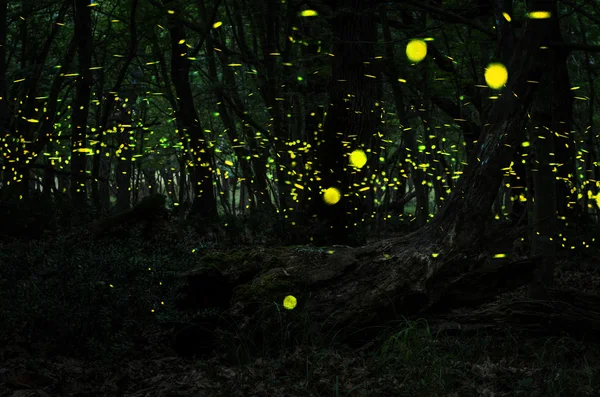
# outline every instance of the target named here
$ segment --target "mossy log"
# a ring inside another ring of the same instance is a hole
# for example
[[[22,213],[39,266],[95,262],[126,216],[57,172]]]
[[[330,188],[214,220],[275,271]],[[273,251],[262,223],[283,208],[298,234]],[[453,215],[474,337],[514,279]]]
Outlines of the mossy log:
[[[275,266],[261,266],[246,264],[245,269],[252,268],[257,271],[252,281],[235,286],[229,311],[243,328],[256,328],[258,322],[280,321],[275,310],[272,318],[256,317],[256,313],[265,313],[274,307],[274,303],[281,305],[286,296],[291,295],[297,298],[297,306],[293,311],[308,315],[311,321],[337,334],[340,339],[345,339],[360,330],[405,316],[444,312],[453,308],[477,305],[490,300],[497,295],[527,284],[531,279],[538,258],[515,261],[505,260],[494,260],[490,255],[459,253],[452,255],[446,255],[432,248],[420,248],[408,239],[393,239],[363,248],[334,247],[317,250],[292,248],[285,252],[279,249],[279,264]],[[262,255],[263,260],[276,253],[267,250]]]
[[[431,322],[433,329],[451,330],[490,329],[508,325],[522,331],[590,338],[600,334],[600,297],[580,293],[550,290],[550,301],[516,299],[507,303],[492,302],[496,296],[528,284],[540,257],[515,260],[494,258],[491,254],[446,253],[430,248],[416,248],[418,233],[406,238],[388,240],[362,248],[336,247],[325,248],[303,247],[256,248],[225,254],[213,254],[200,262],[210,271],[192,271],[179,275],[188,284],[183,290],[187,309],[199,310],[218,307],[226,311],[242,331],[261,334],[261,339],[269,341],[281,326],[282,317],[288,323],[300,324],[302,317],[319,326],[321,330],[353,345],[363,345],[377,335],[376,328],[403,317],[422,317]],[[283,299],[289,295],[296,297],[297,305],[292,311],[283,310]],[[223,293],[214,295],[214,288],[206,288],[206,282],[219,286]],[[198,278],[203,274],[210,277],[202,284]],[[294,327],[285,329],[294,332]]]
[[[514,261],[493,259],[493,255],[437,252],[432,248],[415,248],[414,239],[418,233],[403,239],[391,239],[362,248],[338,247],[319,248],[302,246],[296,247],[258,248],[241,250],[234,253],[212,254],[200,259],[202,268],[177,275],[184,285],[181,291],[180,308],[195,310],[218,308],[226,310],[241,328],[255,331],[257,327],[276,330],[284,298],[289,295],[296,297],[297,305],[288,316],[307,315],[311,321],[336,333],[342,340],[359,330],[404,316],[444,313],[451,309],[477,305],[490,300],[497,295],[526,284],[530,281],[538,258]],[[372,335],[363,335],[365,343]]]

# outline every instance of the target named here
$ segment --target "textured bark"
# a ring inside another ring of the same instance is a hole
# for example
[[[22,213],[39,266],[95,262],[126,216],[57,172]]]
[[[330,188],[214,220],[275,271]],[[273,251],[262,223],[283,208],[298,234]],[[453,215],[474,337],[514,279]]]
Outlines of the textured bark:
[[[548,289],[549,298],[545,301],[522,299],[514,298],[504,303],[492,303],[475,310],[456,310],[430,321],[433,330],[447,334],[459,332],[498,329],[499,325],[510,326],[515,329],[539,335],[568,335],[575,338],[582,338],[587,341],[599,342],[600,331],[600,296],[571,291],[562,291],[554,289]]]
[[[530,279],[537,259],[528,259],[515,262],[488,260],[482,255],[458,255],[442,260],[433,259],[430,252],[421,252],[414,241],[408,238],[392,240],[361,249],[334,246],[331,250],[306,247],[254,248],[234,252],[209,254],[202,258],[200,268],[172,275],[171,282],[179,286],[180,297],[176,304],[177,309],[198,313],[214,310],[226,310],[235,319],[226,323],[238,324],[242,331],[254,332],[260,342],[269,340],[269,332],[256,334],[257,328],[264,331],[277,329],[281,316],[274,302],[280,303],[288,294],[297,297],[298,306],[289,315],[293,316],[305,313],[325,332],[335,332],[340,341],[364,343],[374,336],[367,333],[357,334],[356,330],[396,319],[399,313],[406,316],[443,313],[449,309],[475,305],[527,283]],[[288,332],[300,331],[293,326],[302,322],[289,323]],[[219,327],[228,327],[222,323]]]
[[[535,197],[533,222],[530,226],[532,231],[531,240],[532,255],[544,255],[544,259],[536,272],[536,277],[529,287],[528,293],[530,298],[547,299],[546,287],[552,287],[553,281],[556,248],[557,218],[567,215],[568,202],[575,202],[571,190],[574,186],[576,173],[574,166],[574,145],[572,133],[572,108],[573,96],[570,86],[566,63],[567,51],[553,46],[543,52],[548,66],[541,77],[539,91],[531,111],[531,128],[530,137],[534,150],[534,156],[531,170]],[[563,42],[557,13],[556,0],[534,0],[530,6],[536,9],[550,10],[552,15],[547,24],[535,24],[537,31],[556,42]]]
[[[522,134],[537,86],[534,82],[540,81],[545,65],[546,58],[541,48],[550,38],[538,29],[530,28],[515,48],[515,55],[509,67],[509,80],[501,96],[494,104],[488,117],[488,124],[472,153],[461,178],[449,198],[447,204],[427,227],[434,239],[439,238],[459,250],[481,243],[491,206],[496,196],[504,174],[503,168],[508,166],[515,149],[522,140]],[[548,23],[543,20],[531,20],[527,22],[533,26],[540,23]]]

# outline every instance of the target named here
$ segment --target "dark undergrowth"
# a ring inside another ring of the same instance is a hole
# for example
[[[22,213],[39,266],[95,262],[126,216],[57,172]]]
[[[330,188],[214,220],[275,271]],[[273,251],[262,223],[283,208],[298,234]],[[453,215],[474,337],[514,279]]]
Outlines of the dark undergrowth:
[[[600,396],[600,347],[566,337],[535,338],[504,327],[493,333],[462,334],[451,336],[437,335],[423,318],[400,318],[382,328],[378,338],[361,350],[351,350],[310,320],[310,313],[302,314],[304,338],[291,338],[285,321],[273,337],[278,339],[277,347],[259,344],[251,338],[233,331],[222,334],[220,348],[201,358],[179,358],[172,349],[172,332],[165,324],[189,321],[185,314],[175,310],[178,286],[171,274],[196,267],[202,257],[208,255],[225,260],[243,244],[252,244],[249,232],[229,232],[237,241],[227,241],[227,230],[216,230],[208,237],[189,230],[183,233],[171,225],[151,240],[134,231],[128,236],[96,242],[75,231],[30,241],[14,239],[0,246],[0,396],[335,396]],[[600,284],[593,258],[575,263],[566,261],[557,272],[559,287],[597,292]],[[510,294],[524,294],[521,289]]]

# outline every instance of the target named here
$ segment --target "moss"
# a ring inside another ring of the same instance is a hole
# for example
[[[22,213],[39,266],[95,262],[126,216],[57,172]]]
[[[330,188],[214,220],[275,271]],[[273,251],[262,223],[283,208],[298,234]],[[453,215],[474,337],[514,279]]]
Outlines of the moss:
[[[295,283],[292,277],[278,276],[272,272],[265,274],[260,280],[259,283],[261,287],[265,290],[272,291],[289,291],[295,287]]]
[[[245,249],[223,252],[215,252],[209,253],[201,257],[202,264],[215,267],[223,272],[227,272],[232,268],[250,264],[257,265],[262,269],[268,270],[275,268],[284,267],[286,264],[282,250],[276,249],[265,250],[261,248],[254,248],[250,249]]]
[[[201,263],[208,266],[212,266],[223,272],[227,271],[230,267],[242,264],[248,259],[248,253],[242,250],[238,251],[222,252],[213,252],[205,255],[201,257]]]
[[[271,304],[274,300],[278,303],[283,303],[283,298],[287,295],[292,295],[296,296],[300,295],[305,288],[300,281],[294,277],[276,274],[279,270],[274,269],[261,276],[257,276],[257,283],[240,285],[234,288],[234,300],[240,301],[245,303],[256,302],[260,304],[261,302]]]
[[[234,287],[234,299],[240,301],[247,302],[251,297],[255,297],[258,295],[259,289],[252,285],[245,284]]]

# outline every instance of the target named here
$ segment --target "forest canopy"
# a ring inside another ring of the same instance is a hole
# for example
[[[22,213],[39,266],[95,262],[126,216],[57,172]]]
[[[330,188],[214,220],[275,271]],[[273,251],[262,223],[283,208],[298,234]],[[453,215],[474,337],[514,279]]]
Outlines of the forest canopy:
[[[598,120],[594,102],[598,32],[594,27],[594,3],[583,7],[550,1],[515,2],[465,1],[425,2],[336,1],[330,4],[294,2],[214,1],[3,1],[0,67],[1,186],[3,199],[12,202],[40,201],[54,208],[65,205],[72,225],[129,209],[145,196],[164,194],[168,207],[180,216],[208,221],[259,213],[281,221],[299,242],[364,244],[366,233],[424,226],[442,208],[473,160],[481,161],[492,110],[508,94],[513,71],[508,70],[529,21],[540,21],[539,34],[546,34],[547,72],[536,82],[540,88],[519,138],[506,147],[515,152],[503,169],[490,219],[515,222],[534,215],[534,175],[556,179],[557,230],[565,247],[586,246],[590,240],[574,242],[565,234],[571,210],[595,216],[598,193],[596,147],[593,129]],[[35,227],[57,229],[56,219]]]

